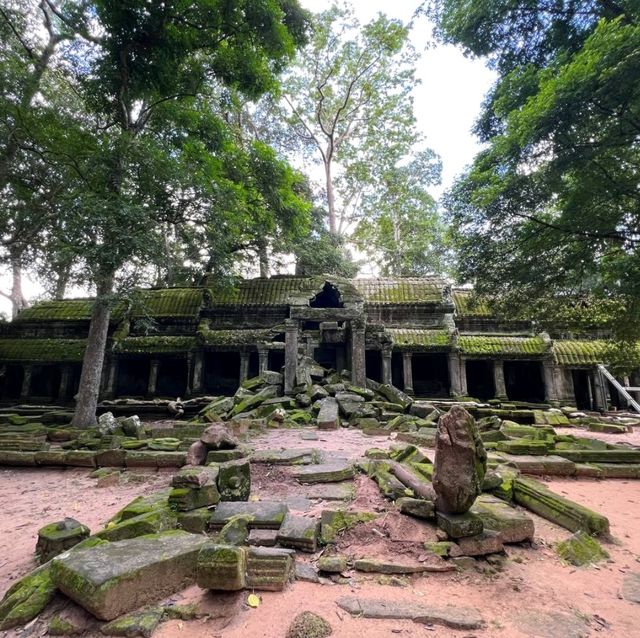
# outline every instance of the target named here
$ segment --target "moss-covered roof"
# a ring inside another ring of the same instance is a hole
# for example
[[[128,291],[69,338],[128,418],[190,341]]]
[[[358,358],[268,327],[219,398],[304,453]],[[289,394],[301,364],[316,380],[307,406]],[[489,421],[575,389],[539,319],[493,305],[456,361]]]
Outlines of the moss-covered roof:
[[[393,345],[400,348],[407,347],[418,347],[422,350],[426,349],[431,350],[443,350],[451,347],[451,336],[447,331],[443,330],[413,329],[405,329],[387,328],[386,331],[391,337],[393,341]]]
[[[85,339],[0,339],[0,360],[5,361],[62,362],[78,362],[82,361],[87,343]]]
[[[553,342],[552,349],[555,361],[559,364],[564,365],[590,365],[598,363],[604,363],[606,360],[606,354],[611,344],[603,340],[559,340]]]
[[[176,354],[182,352],[186,352],[195,348],[196,344],[196,337],[186,336],[172,336],[156,335],[154,336],[132,337],[127,337],[114,343],[113,348],[114,352],[126,354]]]
[[[486,300],[480,299],[474,294],[473,290],[467,289],[459,289],[453,289],[452,294],[456,312],[458,317],[490,317],[492,313]]]
[[[446,284],[446,280],[436,277],[419,278],[371,279],[353,279],[352,283],[367,303],[387,305],[409,305],[423,303],[441,303],[443,299],[443,290]]]
[[[199,341],[205,345],[213,346],[222,345],[231,345],[235,346],[250,345],[254,345],[260,342],[265,342],[272,341],[274,336],[278,332],[284,332],[284,326],[279,331],[275,331],[271,329],[233,329],[213,330],[207,329],[198,331]]]
[[[170,288],[168,289],[152,289],[139,291],[131,307],[131,314],[132,318],[151,317],[156,319],[165,318],[196,318],[204,304],[204,290],[200,288]]]
[[[497,335],[460,335],[458,338],[458,344],[462,353],[469,355],[504,356],[504,355],[521,357],[542,355],[546,353],[547,349],[547,342],[540,337],[517,337]]]
[[[19,322],[36,321],[90,321],[94,299],[66,299],[64,300],[55,300],[39,302],[32,306],[21,311],[15,321]]]
[[[271,306],[288,304],[290,296],[295,295],[310,285],[310,278],[302,277],[277,277],[266,279],[262,278],[245,280],[240,281],[237,285],[220,288],[213,287],[209,289],[211,296],[211,302],[215,305],[228,305],[232,304],[249,305],[262,305]]]

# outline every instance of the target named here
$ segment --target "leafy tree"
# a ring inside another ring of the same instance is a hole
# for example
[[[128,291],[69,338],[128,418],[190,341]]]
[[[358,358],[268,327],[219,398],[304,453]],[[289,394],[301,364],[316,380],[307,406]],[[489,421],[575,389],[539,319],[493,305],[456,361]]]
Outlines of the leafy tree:
[[[332,234],[343,232],[352,220],[350,214],[358,206],[365,189],[374,185],[377,168],[390,164],[406,154],[418,137],[414,127],[413,107],[410,94],[416,83],[414,72],[415,55],[408,42],[408,27],[382,15],[362,27],[348,5],[334,6],[316,17],[312,40],[300,53],[294,66],[283,81],[282,100],[294,137],[282,141],[285,147],[296,144],[308,158],[319,162],[324,170],[328,227]]]
[[[363,198],[362,207],[365,212],[364,219],[359,222],[352,239],[357,247],[368,255],[370,261],[376,264],[381,274],[385,276],[420,276],[443,272],[445,268],[445,235],[435,200],[426,189],[439,181],[441,164],[430,150],[415,157],[405,165],[391,167],[383,171],[378,188]]]
[[[481,290],[509,299],[522,301],[535,311],[536,300],[580,298],[587,291],[606,299],[622,299],[624,310],[619,316],[618,334],[639,333],[640,265],[640,192],[637,185],[640,166],[640,32],[638,4],[630,1],[526,1],[444,0],[431,6],[443,40],[460,44],[471,55],[485,56],[501,75],[485,102],[476,130],[486,147],[452,189],[447,199],[460,256],[460,276],[476,280]]]

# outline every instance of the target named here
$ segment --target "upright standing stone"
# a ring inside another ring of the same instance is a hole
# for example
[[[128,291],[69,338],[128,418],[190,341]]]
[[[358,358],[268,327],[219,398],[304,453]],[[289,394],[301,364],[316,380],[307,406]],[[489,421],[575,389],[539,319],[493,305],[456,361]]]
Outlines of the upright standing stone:
[[[351,342],[352,350],[351,354],[352,372],[352,381],[355,385],[363,387],[366,385],[366,368],[365,345],[365,326],[363,321],[359,320],[352,320],[351,325]]]
[[[463,407],[455,405],[439,419],[437,431],[433,484],[436,494],[436,509],[441,512],[460,515],[468,510],[482,490],[482,485],[486,469],[487,456],[473,418]]]
[[[320,410],[318,414],[317,421],[318,428],[322,430],[332,430],[340,428],[339,411],[339,405],[336,399],[332,397],[327,397],[327,398],[320,400]]]
[[[290,394],[295,386],[296,382],[298,351],[298,323],[296,320],[288,319],[285,322],[285,367],[284,390],[285,394]]]

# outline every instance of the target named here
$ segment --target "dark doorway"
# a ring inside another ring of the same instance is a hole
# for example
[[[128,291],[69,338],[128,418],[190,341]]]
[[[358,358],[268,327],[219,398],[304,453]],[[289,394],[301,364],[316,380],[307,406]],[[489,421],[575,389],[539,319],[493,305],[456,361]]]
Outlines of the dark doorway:
[[[149,379],[150,362],[148,358],[133,358],[131,359],[120,359],[118,363],[117,386],[117,396],[128,396],[143,397],[147,394]]]
[[[8,364],[4,370],[4,374],[0,379],[0,395],[3,399],[7,399],[11,400],[20,399],[24,376],[24,369],[22,365]]]
[[[335,347],[327,346],[322,346],[314,349],[314,360],[319,364],[326,369],[330,369],[337,370],[337,355]]]
[[[170,358],[162,358],[159,364],[157,381],[156,382],[156,396],[166,397],[171,398],[184,397],[187,385],[188,365],[187,359],[172,357]]]
[[[211,352],[205,354],[204,367],[204,389],[206,393],[220,394],[230,396],[234,394],[239,385],[240,363],[240,356],[238,352]]]
[[[325,283],[322,289],[310,302],[310,307],[315,308],[343,308],[344,306],[340,299],[340,294],[337,288],[328,282]]]
[[[507,396],[511,400],[536,403],[544,402],[545,398],[545,393],[541,363],[536,361],[504,361],[504,373]]]
[[[283,350],[270,350],[268,354],[268,369],[275,371],[280,372],[284,365],[285,361],[285,355]]]
[[[70,401],[78,393],[82,368],[82,364],[71,364],[69,371],[69,378],[68,382],[66,395],[63,397],[59,397],[64,401]]]
[[[393,352],[392,355],[391,367],[392,369],[392,384],[396,387],[401,389],[404,388],[403,358],[401,353],[397,352]]]
[[[249,359],[248,378],[253,378],[258,376],[259,372],[259,355],[257,351],[255,352],[250,352]]]
[[[588,370],[576,369],[575,370],[571,370],[576,406],[578,410],[588,410],[590,411],[594,409],[594,400],[593,402],[594,392],[593,383],[591,375]]]
[[[444,354],[432,354],[414,353],[412,359],[413,383],[414,392],[416,396],[431,397],[448,397],[450,393],[450,383],[448,363],[448,356]]]
[[[604,375],[602,380],[605,380],[607,385],[608,390],[610,399],[610,405],[618,409],[627,409],[627,403],[625,399],[620,395],[618,391],[613,384],[609,381],[604,379]],[[624,383],[621,384],[624,385]]]
[[[376,350],[367,350],[365,353],[366,377],[378,382],[382,382],[382,356],[380,351]]]
[[[57,398],[60,384],[61,373],[59,365],[43,365],[41,366],[34,366],[32,372],[30,396],[51,400]]]
[[[493,398],[495,395],[494,370],[492,361],[484,360],[467,360],[465,365],[466,369],[467,387],[467,394],[471,397],[477,398],[484,401]]]

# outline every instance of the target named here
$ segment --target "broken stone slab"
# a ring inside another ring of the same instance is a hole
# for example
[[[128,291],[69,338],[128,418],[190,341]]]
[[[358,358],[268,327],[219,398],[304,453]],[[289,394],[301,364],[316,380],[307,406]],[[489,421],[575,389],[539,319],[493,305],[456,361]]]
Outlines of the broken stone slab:
[[[197,555],[206,541],[203,537],[185,532],[176,530],[100,545],[92,548],[71,550],[55,558],[51,564],[51,578],[58,589],[100,619],[110,620],[145,605],[162,599],[193,584],[195,577]]]
[[[402,497],[396,500],[396,505],[401,513],[409,515],[417,518],[426,519],[431,519],[435,517],[435,511],[433,502],[426,500],[407,497]]]
[[[278,397],[283,393],[280,387],[276,385],[267,385],[255,394],[247,396],[239,401],[234,407],[230,414],[234,416],[251,411],[259,406],[267,400]]]
[[[121,428],[126,436],[141,439],[145,437],[144,425],[141,423],[140,419],[136,414],[128,417],[118,419]]]
[[[439,528],[446,532],[448,537],[456,540],[464,537],[475,536],[482,533],[483,529],[483,523],[481,518],[469,512],[462,514],[451,514],[438,511],[436,514],[437,524]]]
[[[399,405],[402,407],[403,411],[409,408],[414,401],[411,397],[394,386],[390,384],[382,384],[377,388],[378,393],[382,395],[391,403]]]
[[[278,530],[268,529],[251,529],[247,540],[248,546],[274,547],[276,545],[277,541]]]
[[[436,509],[441,513],[462,514],[470,508],[476,498],[482,491],[482,484],[486,470],[487,456],[473,418],[462,406],[454,405],[438,421],[433,479],[433,487],[436,493]]]
[[[198,488],[210,485],[216,485],[219,471],[218,467],[190,466],[182,468],[172,479],[171,485],[176,488]]]
[[[321,430],[334,430],[339,429],[340,425],[339,410],[339,405],[336,399],[332,397],[328,397],[320,401],[320,409],[317,418],[317,427]]]
[[[329,396],[329,392],[319,385],[313,385],[310,390],[309,395],[312,401],[317,401],[325,398]]]
[[[213,513],[211,518],[210,525],[212,529],[221,529],[233,517],[239,514],[246,514],[252,516],[253,519],[250,524],[250,528],[271,529],[279,529],[288,511],[288,507],[284,504],[280,502],[259,501],[243,502],[238,502],[230,501],[228,502],[220,502]]]
[[[250,461],[254,463],[259,463],[279,465],[301,465],[305,464],[318,463],[320,459],[320,455],[319,451],[312,448],[302,448],[298,449],[274,450],[261,450],[257,451],[251,455]]]
[[[591,631],[583,619],[573,614],[543,610],[537,610],[523,609],[515,616],[514,621],[517,629],[529,636],[544,638],[586,638],[591,635]]]
[[[119,541],[170,530],[175,528],[177,523],[176,514],[167,507],[159,507],[145,513],[129,518],[124,519],[117,523],[110,523],[102,530],[96,533],[94,537],[109,541]]]
[[[533,520],[523,512],[509,505],[499,498],[483,494],[476,501],[469,511],[481,519],[485,530],[489,530],[498,533],[502,543],[516,543],[533,540],[535,529]]]
[[[483,628],[484,624],[482,617],[476,609],[465,607],[420,605],[420,604],[396,602],[382,599],[368,599],[346,596],[338,599],[336,603],[341,609],[354,616],[375,619],[387,619],[410,620],[423,624],[439,624],[453,629],[470,630]]]
[[[472,557],[498,553],[504,551],[503,543],[498,533],[486,530],[479,534],[474,536],[468,536],[457,539],[457,543],[460,550],[463,555]]]
[[[159,508],[168,508],[168,498],[172,488],[168,488],[150,494],[146,496],[140,496],[134,499],[112,517],[109,522],[117,523],[149,512]]]
[[[222,463],[218,467],[217,487],[222,501],[244,501],[248,500],[251,489],[251,473],[249,459],[239,459]]]
[[[560,557],[566,562],[575,566],[585,566],[609,558],[609,554],[603,549],[598,541],[584,531],[578,531],[566,540],[562,541],[556,545],[556,551]]]
[[[198,534],[205,533],[209,527],[209,522],[212,515],[212,510],[206,507],[179,513],[177,515],[177,527],[191,533]]]
[[[354,561],[354,567],[356,571],[371,573],[394,574],[413,574],[429,572],[441,572],[452,571],[455,569],[453,565],[448,564],[444,561],[440,560],[436,563],[408,563],[370,558],[361,558]]]
[[[328,509],[321,512],[321,539],[326,544],[335,541],[339,534],[345,532],[359,524],[369,522],[378,517],[376,513],[365,511],[354,511],[339,509],[332,510]]]
[[[187,451],[186,462],[187,465],[198,466],[203,465],[206,461],[208,451],[208,447],[201,441],[199,440],[192,443]]]
[[[200,588],[218,591],[238,591],[245,588],[246,554],[245,548],[214,543],[209,541],[202,546],[197,557],[197,564],[196,583]]]
[[[331,556],[323,556],[318,560],[317,565],[318,569],[322,572],[331,573],[340,573],[345,572],[348,568],[348,564],[347,557],[343,555],[333,555]]]
[[[352,481],[346,482],[312,484],[305,488],[305,494],[306,498],[314,500],[341,501],[351,500],[354,495],[354,486]]]
[[[550,443],[538,440],[518,439],[508,440],[498,441],[496,444],[496,449],[500,452],[515,455],[524,455],[537,456],[546,455],[549,451],[551,447]]]
[[[181,467],[186,464],[186,452],[182,452],[138,451],[128,450],[125,461],[126,467]]]
[[[406,487],[401,481],[391,474],[389,463],[383,461],[371,460],[362,463],[358,466],[372,479],[376,482],[382,494],[390,500],[396,500],[402,497],[415,497],[413,491]]]
[[[52,523],[41,528],[38,532],[38,538],[36,546],[36,554],[40,564],[46,563],[54,557],[76,545],[80,542],[89,537],[90,532],[89,528],[73,518],[65,518],[64,520]]]
[[[410,405],[409,413],[420,418],[426,418],[435,411],[435,407],[430,403],[422,401],[415,401]]]
[[[257,547],[249,547],[246,551],[246,588],[267,591],[281,591],[294,579],[295,559],[295,551],[288,549]]]
[[[125,467],[126,461],[126,451],[121,449],[111,449],[107,450],[100,450],[96,452],[95,457],[96,465],[99,467],[118,467],[120,468]]]
[[[546,519],[574,532],[581,530],[596,536],[609,534],[609,522],[607,518],[579,504],[554,493],[536,480],[518,477],[513,480],[513,497],[515,502],[527,508]]]
[[[211,450],[228,449],[233,449],[239,446],[239,440],[223,425],[215,424],[207,427],[200,436],[200,440]]]
[[[628,572],[623,576],[622,594],[625,600],[631,602],[640,604],[640,572]]]
[[[295,570],[295,580],[314,583],[317,584],[321,582],[317,571],[312,567],[314,566],[304,563],[296,562],[294,572]]]
[[[557,449],[556,454],[577,463],[640,463],[640,449],[619,449],[588,450],[590,449]]]
[[[317,544],[320,527],[319,521],[315,519],[288,513],[285,517],[277,535],[277,543],[283,547],[313,553],[317,550]]]
[[[348,461],[344,459],[335,459],[328,463],[313,465],[308,465],[296,468],[292,472],[293,477],[302,483],[329,483],[345,481],[354,477],[354,469],[352,464]]]
[[[221,496],[216,485],[212,484],[201,487],[197,487],[173,488],[169,496],[169,506],[173,509],[184,512],[214,505],[220,501]]]
[[[225,545],[241,546],[247,544],[249,533],[249,525],[253,518],[249,515],[241,514],[232,518],[221,530],[217,536],[216,542]]]
[[[109,636],[121,636],[129,638],[133,636],[141,636],[144,638],[150,638],[158,625],[163,620],[164,609],[161,605],[121,616],[104,625],[100,628],[100,632],[104,635]]]

